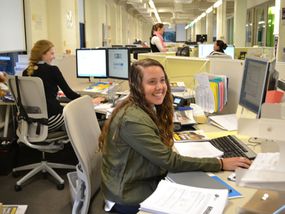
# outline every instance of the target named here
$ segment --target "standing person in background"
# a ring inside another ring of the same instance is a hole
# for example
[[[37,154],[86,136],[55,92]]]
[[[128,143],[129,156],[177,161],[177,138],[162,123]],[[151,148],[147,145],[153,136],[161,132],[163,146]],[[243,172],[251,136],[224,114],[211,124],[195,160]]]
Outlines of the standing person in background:
[[[226,55],[224,51],[227,47],[227,44],[225,43],[221,40],[216,40],[214,44],[214,50],[208,55]]]
[[[152,52],[165,52],[167,51],[166,44],[164,42],[163,38],[164,28],[164,24],[160,23],[156,23],[158,24],[153,25],[151,33],[150,42],[150,44]]]
[[[214,158],[195,158],[182,156],[172,150],[173,142],[173,112],[172,97],[168,78],[163,67],[158,61],[151,59],[145,59],[133,63],[131,67],[129,79],[130,95],[115,108],[111,116],[104,126],[99,139],[99,145],[103,155],[101,172],[102,178],[102,190],[106,203],[105,210],[120,213],[126,213],[130,214],[138,212],[139,204],[154,192],[160,180],[164,178],[168,171],[172,172],[195,171],[210,171],[214,172],[222,170],[234,170],[238,167],[248,168],[251,163],[248,159],[239,157],[222,159]]]
[[[55,131],[64,128],[64,121],[62,113],[63,107],[57,99],[57,95],[60,88],[63,92],[65,96],[72,100],[81,96],[73,91],[69,86],[65,80],[61,72],[57,66],[50,65],[55,58],[55,48],[52,42],[45,40],[38,40],[34,45],[31,51],[29,61],[29,65],[23,72],[23,76],[33,76],[41,78],[44,86],[45,93],[47,105],[48,115],[48,122],[49,132]],[[93,100],[94,103],[99,102],[101,98],[97,98],[97,100]]]

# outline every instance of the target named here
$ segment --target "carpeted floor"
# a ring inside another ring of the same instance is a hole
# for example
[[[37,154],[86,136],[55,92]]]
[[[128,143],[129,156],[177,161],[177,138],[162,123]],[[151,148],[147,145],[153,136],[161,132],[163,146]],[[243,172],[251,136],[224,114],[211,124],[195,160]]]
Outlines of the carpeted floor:
[[[72,207],[70,194],[68,180],[66,174],[68,171],[63,170],[59,172],[61,177],[65,180],[65,188],[62,190],[57,190],[55,181],[49,175],[45,177],[41,174],[36,175],[23,186],[21,191],[15,193],[14,187],[17,180],[23,176],[25,172],[19,174],[19,178],[14,178],[10,172],[8,175],[0,175],[0,202],[7,204],[26,204],[28,207],[26,214],[72,214]],[[35,162],[40,159],[40,155],[38,152],[21,145],[18,150],[16,165],[21,165],[33,162]],[[69,144],[63,151],[47,156],[47,159],[56,162],[74,164],[78,162],[71,146]],[[89,213],[100,214],[105,214],[103,207],[103,199],[102,194],[100,191],[92,200],[89,210]],[[6,163],[0,163],[1,165]]]

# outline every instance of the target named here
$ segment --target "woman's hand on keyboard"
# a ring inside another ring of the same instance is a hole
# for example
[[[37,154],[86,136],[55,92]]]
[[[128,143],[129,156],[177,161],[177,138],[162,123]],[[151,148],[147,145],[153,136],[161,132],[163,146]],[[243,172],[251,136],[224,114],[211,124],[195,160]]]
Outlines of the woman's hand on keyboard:
[[[226,158],[222,159],[223,163],[223,170],[232,171],[234,171],[236,168],[241,167],[239,168],[244,168],[248,169],[252,162],[252,161],[246,158],[242,157],[235,157],[231,158]]]

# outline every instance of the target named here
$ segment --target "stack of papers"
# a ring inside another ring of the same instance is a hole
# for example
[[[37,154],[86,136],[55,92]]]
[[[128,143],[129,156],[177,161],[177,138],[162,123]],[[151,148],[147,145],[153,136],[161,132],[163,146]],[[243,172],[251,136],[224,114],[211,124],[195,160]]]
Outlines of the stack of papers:
[[[196,75],[196,78],[198,85],[195,92],[196,96],[196,103],[203,108],[205,112],[213,113],[214,112],[221,112],[226,104],[227,103],[228,89],[228,78],[224,75],[218,75],[210,74],[202,73],[204,74],[200,74]]]
[[[285,191],[285,172],[282,168],[284,163],[279,163],[280,153],[258,153],[255,159],[249,168],[250,169],[244,169],[240,168],[236,170],[237,181],[238,185],[242,186],[246,186],[258,188],[276,190],[281,191]]]
[[[209,117],[210,121],[210,123],[224,130],[230,131],[234,131],[237,130],[237,118],[235,114],[229,114],[225,115],[221,115],[211,116]]]
[[[215,147],[209,142],[191,142],[185,143],[175,143],[174,146],[178,153],[183,156],[196,157],[200,158],[209,157],[221,157],[224,153]]]
[[[218,214],[223,213],[227,200],[228,191],[225,189],[212,189],[192,187],[169,182],[164,180],[162,180],[153,194],[140,204],[140,210],[152,213],[163,213],[180,214],[184,214],[188,213],[195,214],[205,213]]]

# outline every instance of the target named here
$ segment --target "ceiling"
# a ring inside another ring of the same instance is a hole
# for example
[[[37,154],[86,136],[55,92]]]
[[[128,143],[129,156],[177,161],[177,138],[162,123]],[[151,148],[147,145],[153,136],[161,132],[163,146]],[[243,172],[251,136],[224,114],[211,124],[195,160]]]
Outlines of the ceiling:
[[[153,0],[154,3],[162,22],[166,24],[170,24],[170,25],[174,24],[183,23],[188,24],[214,4],[218,0]],[[121,2],[125,2],[130,10],[134,10],[138,15],[147,20],[156,24],[157,20],[154,15],[153,10],[149,5],[147,0],[121,0]],[[226,0],[227,8],[227,15],[232,15],[234,11],[234,0]]]

